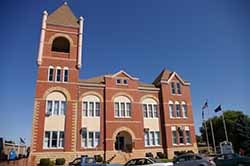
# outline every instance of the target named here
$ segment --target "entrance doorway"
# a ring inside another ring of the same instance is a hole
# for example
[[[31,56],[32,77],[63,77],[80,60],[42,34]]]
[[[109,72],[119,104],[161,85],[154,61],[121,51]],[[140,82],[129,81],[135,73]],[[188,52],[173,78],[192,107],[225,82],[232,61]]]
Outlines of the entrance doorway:
[[[116,137],[115,146],[115,150],[119,151],[128,152],[132,152],[132,138],[130,134],[126,131],[122,131],[118,133]]]

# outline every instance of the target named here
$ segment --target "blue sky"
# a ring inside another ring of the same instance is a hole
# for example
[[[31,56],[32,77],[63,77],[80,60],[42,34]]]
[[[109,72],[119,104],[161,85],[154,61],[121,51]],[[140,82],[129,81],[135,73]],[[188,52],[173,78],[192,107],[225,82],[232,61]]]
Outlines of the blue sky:
[[[132,75],[139,77],[141,81],[151,83],[164,67],[170,70],[175,71],[185,79],[191,82],[191,93],[195,124],[197,133],[201,124],[201,107],[207,98],[211,112],[220,103],[223,109],[241,110],[250,115],[250,109],[249,95],[250,87],[250,1],[246,0],[188,0],[181,0],[177,1],[169,0],[109,0],[103,1],[99,0],[69,0],[68,3],[76,16],[84,16],[83,67],[80,72],[81,79],[108,73],[114,73],[122,69]],[[7,139],[17,140],[21,136],[30,141],[33,108],[35,91],[35,83],[37,71],[36,60],[38,51],[42,14],[44,9],[50,13],[62,4],[63,0],[29,0],[23,1],[9,0],[0,3],[1,28],[0,32],[3,39],[0,43],[1,56],[0,67],[1,80],[0,93],[0,135]]]

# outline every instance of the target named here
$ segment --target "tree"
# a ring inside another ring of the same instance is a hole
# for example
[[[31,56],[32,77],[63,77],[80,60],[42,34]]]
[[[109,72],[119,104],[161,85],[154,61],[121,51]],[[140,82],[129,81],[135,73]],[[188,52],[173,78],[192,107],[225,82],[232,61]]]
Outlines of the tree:
[[[224,112],[225,121],[227,129],[228,138],[230,142],[232,142],[235,152],[238,152],[240,148],[246,150],[246,153],[250,154],[250,149],[249,151],[250,145],[250,118],[242,112],[240,111],[233,111],[229,110]],[[216,116],[212,118],[211,118],[206,121],[205,121],[207,128],[209,140],[210,145],[212,146],[212,136],[210,122],[209,122],[211,119],[213,127],[216,146],[219,146],[219,143],[226,140],[225,138],[225,134],[224,129],[222,116]],[[205,131],[204,122],[201,128],[200,126],[201,137],[202,136],[202,141],[206,142],[206,135]]]

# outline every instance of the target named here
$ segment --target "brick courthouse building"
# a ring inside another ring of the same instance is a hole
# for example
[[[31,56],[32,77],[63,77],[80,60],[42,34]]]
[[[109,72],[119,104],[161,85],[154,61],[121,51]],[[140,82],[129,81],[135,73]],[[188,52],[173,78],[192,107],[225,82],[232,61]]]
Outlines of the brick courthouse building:
[[[103,156],[107,160],[113,157],[113,162],[121,162],[132,157],[145,156],[145,153],[150,152],[156,155],[157,152],[165,152],[169,158],[172,158],[177,151],[190,150],[197,152],[197,148],[195,135],[191,100],[190,95],[190,83],[184,80],[175,72],[164,70],[156,77],[152,84],[143,83],[137,78],[123,71],[112,74],[104,75],[84,80],[79,80],[79,71],[81,67],[82,57],[83,17],[76,18],[66,3],[49,15],[46,11],[43,14],[41,34],[37,61],[38,65],[38,74],[36,84],[36,92],[34,104],[34,108],[32,133],[31,156],[35,156],[37,161],[41,158],[54,158],[65,157],[67,161],[71,160],[77,156],[84,155],[92,156],[98,154]]]

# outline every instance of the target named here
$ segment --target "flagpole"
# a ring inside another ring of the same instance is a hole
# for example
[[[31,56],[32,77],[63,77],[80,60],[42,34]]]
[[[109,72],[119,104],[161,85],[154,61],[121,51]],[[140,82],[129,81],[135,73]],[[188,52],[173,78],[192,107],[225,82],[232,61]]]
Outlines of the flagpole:
[[[228,142],[228,138],[226,125],[224,115],[223,109],[222,111],[222,115],[224,127],[226,139],[227,143]]]
[[[210,125],[212,136],[213,143],[215,155],[217,152],[215,143],[214,130],[213,132],[213,127],[211,118],[209,119]],[[209,118],[209,110],[207,106],[208,116]]]
[[[208,135],[206,122],[204,116],[203,117],[203,121],[205,129],[206,136],[207,144],[208,152],[210,152],[209,143]]]

